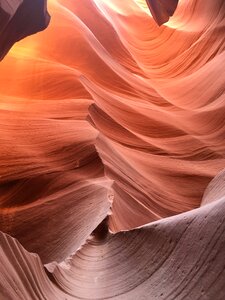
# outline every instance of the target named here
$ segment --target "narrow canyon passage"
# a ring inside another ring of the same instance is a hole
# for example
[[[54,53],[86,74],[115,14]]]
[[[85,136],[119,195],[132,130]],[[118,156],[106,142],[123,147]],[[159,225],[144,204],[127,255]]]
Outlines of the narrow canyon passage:
[[[225,51],[225,4],[223,0],[160,1],[152,0],[84,0],[80,1],[62,0],[35,1],[32,5],[28,0],[7,0],[3,7],[9,14],[0,13],[0,43],[0,210],[0,298],[4,300],[126,299],[171,300],[224,299],[225,262],[224,251],[224,221],[225,116],[224,88]]]

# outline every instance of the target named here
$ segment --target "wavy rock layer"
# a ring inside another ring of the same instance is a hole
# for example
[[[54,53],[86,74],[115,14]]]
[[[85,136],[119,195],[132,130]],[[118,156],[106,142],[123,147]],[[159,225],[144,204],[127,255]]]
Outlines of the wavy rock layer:
[[[131,0],[124,5],[119,1],[114,1],[113,5],[105,1],[83,1],[79,4],[64,0],[51,0],[48,6],[53,19],[47,30],[18,43],[0,65],[0,71],[4,76],[0,83],[1,109],[1,206],[2,221],[1,229],[19,239],[28,250],[39,253],[46,263],[66,255],[58,254],[50,255],[53,238],[49,232],[43,242],[46,246],[46,258],[36,241],[36,235],[30,234],[30,230],[42,236],[44,230],[61,224],[57,234],[59,240],[65,241],[64,228],[81,228],[64,217],[55,223],[48,218],[48,214],[55,216],[65,210],[59,202],[71,197],[79,202],[84,197],[94,205],[93,200],[96,190],[96,198],[101,199],[95,215],[100,217],[93,221],[94,226],[106,217],[100,214],[104,205],[106,211],[109,205],[107,195],[112,195],[104,175],[114,181],[113,188],[114,199],[109,224],[112,231],[133,228],[152,221],[190,210],[199,206],[204,191],[208,183],[225,165],[224,127],[224,76],[219,76],[224,70],[224,1],[180,1],[173,19],[164,26],[158,27],[146,9]],[[48,210],[44,204],[55,200],[56,206]],[[73,248],[68,240],[67,250]],[[70,210],[69,200],[65,211]],[[77,214],[82,215],[82,210],[76,210]],[[103,169],[98,153],[104,165]],[[44,224],[41,232],[40,223]],[[89,125],[86,120],[88,115]]]
[[[2,74],[5,74],[0,87],[2,113],[15,119],[16,113],[29,119],[39,118],[38,123],[46,122],[49,130],[54,127],[56,139],[61,140],[60,133],[70,140],[70,148],[73,152],[72,138],[67,136],[67,128],[74,132],[83,126],[86,121],[71,124],[69,119],[82,120],[86,119],[88,106],[94,102],[89,109],[89,120],[101,134],[95,143],[96,134],[89,125],[90,130],[93,134],[93,141],[104,164],[106,175],[114,181],[114,199],[110,221],[111,230],[129,229],[142,224],[186,211],[199,206],[204,190],[208,183],[225,164],[224,157],[224,103],[223,99],[224,76],[216,76],[224,70],[224,36],[222,28],[224,21],[224,1],[181,1],[172,20],[160,29],[148,14],[131,0],[125,7],[120,1],[115,1],[113,5],[103,1],[83,1],[79,6],[69,1],[59,1],[53,0],[48,3],[52,18],[51,26],[43,33],[29,38],[18,44],[0,66]],[[71,153],[66,142],[62,141],[59,146],[64,149],[60,153],[62,166],[50,167],[48,162],[41,174],[75,167],[72,163],[69,167],[67,160]],[[37,140],[31,155],[30,166],[17,167],[17,173],[32,166],[33,155],[42,153],[43,141]],[[46,151],[51,151],[52,159],[56,160],[55,151],[46,143]],[[42,171],[33,169],[33,175],[28,174],[23,178],[28,178]],[[22,144],[24,153],[29,152],[29,147]],[[12,168],[8,174],[17,178]],[[4,182],[12,179],[3,176]],[[22,143],[20,135],[17,143]],[[29,128],[31,137],[34,131]],[[2,164],[6,164],[3,157]]]
[[[3,300],[64,299],[192,299],[224,299],[224,250],[224,204],[223,172],[206,188],[211,179],[225,167],[224,78],[225,57],[224,26],[225,2],[206,0],[179,1],[175,14],[164,26],[160,27],[156,24],[145,1],[139,0],[83,0],[79,2],[66,0],[49,0],[49,9],[52,20],[47,30],[17,43],[0,65],[0,206],[1,252],[0,295]],[[2,9],[4,30],[0,32],[2,58],[13,43],[26,35],[44,28],[48,22],[44,1],[15,2],[15,7]],[[172,1],[174,6],[161,6],[160,15],[154,1],[149,1],[152,14],[159,24],[165,21],[176,9],[176,1]],[[32,24],[37,27],[25,27],[21,19],[31,20],[25,13],[35,12],[38,22],[32,17]],[[111,233],[105,235],[106,223],[97,227],[107,217]],[[131,229],[151,222],[148,226],[131,231],[112,234],[119,231]],[[26,3],[32,6],[19,13]],[[41,4],[41,11],[35,6]]]
[[[120,78],[120,82],[126,82],[125,86],[119,89],[116,82],[110,86],[108,80],[105,86],[94,77],[83,79],[83,83],[96,103],[90,107],[89,111],[92,122],[101,133],[96,144],[99,153],[104,163],[107,176],[114,180],[114,197],[110,227],[113,231],[131,228],[154,220],[183,212],[199,206],[204,190],[208,183],[224,166],[224,142],[222,137],[224,133],[224,76],[216,76],[224,71],[224,36],[222,28],[224,24],[224,1],[190,1],[181,1],[174,16],[167,25],[159,28],[155,25],[148,13],[144,14],[142,9],[139,13],[132,5],[125,7],[116,2],[113,7],[98,1],[101,11],[109,20],[122,44],[131,56],[132,61],[128,65],[127,60],[117,58],[110,48],[111,44],[102,44],[106,49],[95,48],[98,54]],[[97,38],[95,23],[89,21],[88,25]],[[90,41],[92,47],[97,47],[97,41]]]
[[[144,227],[128,232],[122,232],[114,235],[110,234],[102,240],[92,238],[73,256],[66,263],[52,266],[52,274],[43,267],[38,256],[29,253],[15,240],[6,234],[0,233],[1,249],[1,259],[0,291],[1,299],[13,300],[44,299],[123,299],[197,299],[214,299],[223,300],[225,293],[224,283],[225,273],[225,256],[224,252],[225,242],[225,194],[219,199],[215,198],[213,202],[198,209],[149,224]],[[216,190],[219,178],[214,180],[213,185]]]

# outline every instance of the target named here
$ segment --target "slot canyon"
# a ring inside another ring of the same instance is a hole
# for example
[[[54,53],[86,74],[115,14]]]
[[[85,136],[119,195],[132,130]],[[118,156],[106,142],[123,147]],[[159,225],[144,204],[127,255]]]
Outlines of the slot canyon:
[[[225,300],[225,0],[10,0],[0,0],[0,300],[211,300]]]

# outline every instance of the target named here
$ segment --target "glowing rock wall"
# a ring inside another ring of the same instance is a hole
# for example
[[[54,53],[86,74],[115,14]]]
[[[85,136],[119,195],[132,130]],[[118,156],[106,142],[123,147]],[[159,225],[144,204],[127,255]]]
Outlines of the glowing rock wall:
[[[179,299],[224,299],[224,261],[224,176],[222,172],[208,185],[215,176],[225,168],[225,112],[224,91],[225,81],[224,26],[225,2],[221,0],[190,0],[171,1],[113,0],[84,0],[80,1],[50,0],[47,6],[52,19],[47,29],[16,43],[0,64],[0,223],[1,237],[0,298],[4,300],[63,299]],[[44,2],[40,2],[42,15],[33,23],[32,33],[45,28],[50,20]],[[15,41],[31,33],[27,28],[19,35],[7,34],[7,43],[1,42],[0,51],[2,58]],[[7,31],[21,6],[30,1],[15,2],[3,19]],[[95,228],[107,217],[110,233],[102,234],[102,227]],[[173,17],[164,25],[158,27],[174,13]],[[4,31],[0,31],[0,42],[4,40]],[[132,231],[118,233],[121,229]],[[142,228],[130,230],[148,224]]]

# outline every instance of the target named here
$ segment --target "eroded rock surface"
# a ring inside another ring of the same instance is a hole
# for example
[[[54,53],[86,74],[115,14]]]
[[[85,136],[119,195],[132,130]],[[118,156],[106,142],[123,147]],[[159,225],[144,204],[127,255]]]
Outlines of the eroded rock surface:
[[[0,64],[0,228],[0,299],[11,300],[120,299],[172,300],[225,299],[224,253],[224,212],[225,122],[224,88],[225,84],[224,21],[225,1],[215,0],[168,1],[118,0],[84,0],[80,1],[60,0],[49,0],[48,5],[51,21],[47,29],[35,35],[29,36],[15,44]],[[47,27],[49,20],[45,1],[1,1],[0,26],[0,49],[3,57],[15,41]]]

